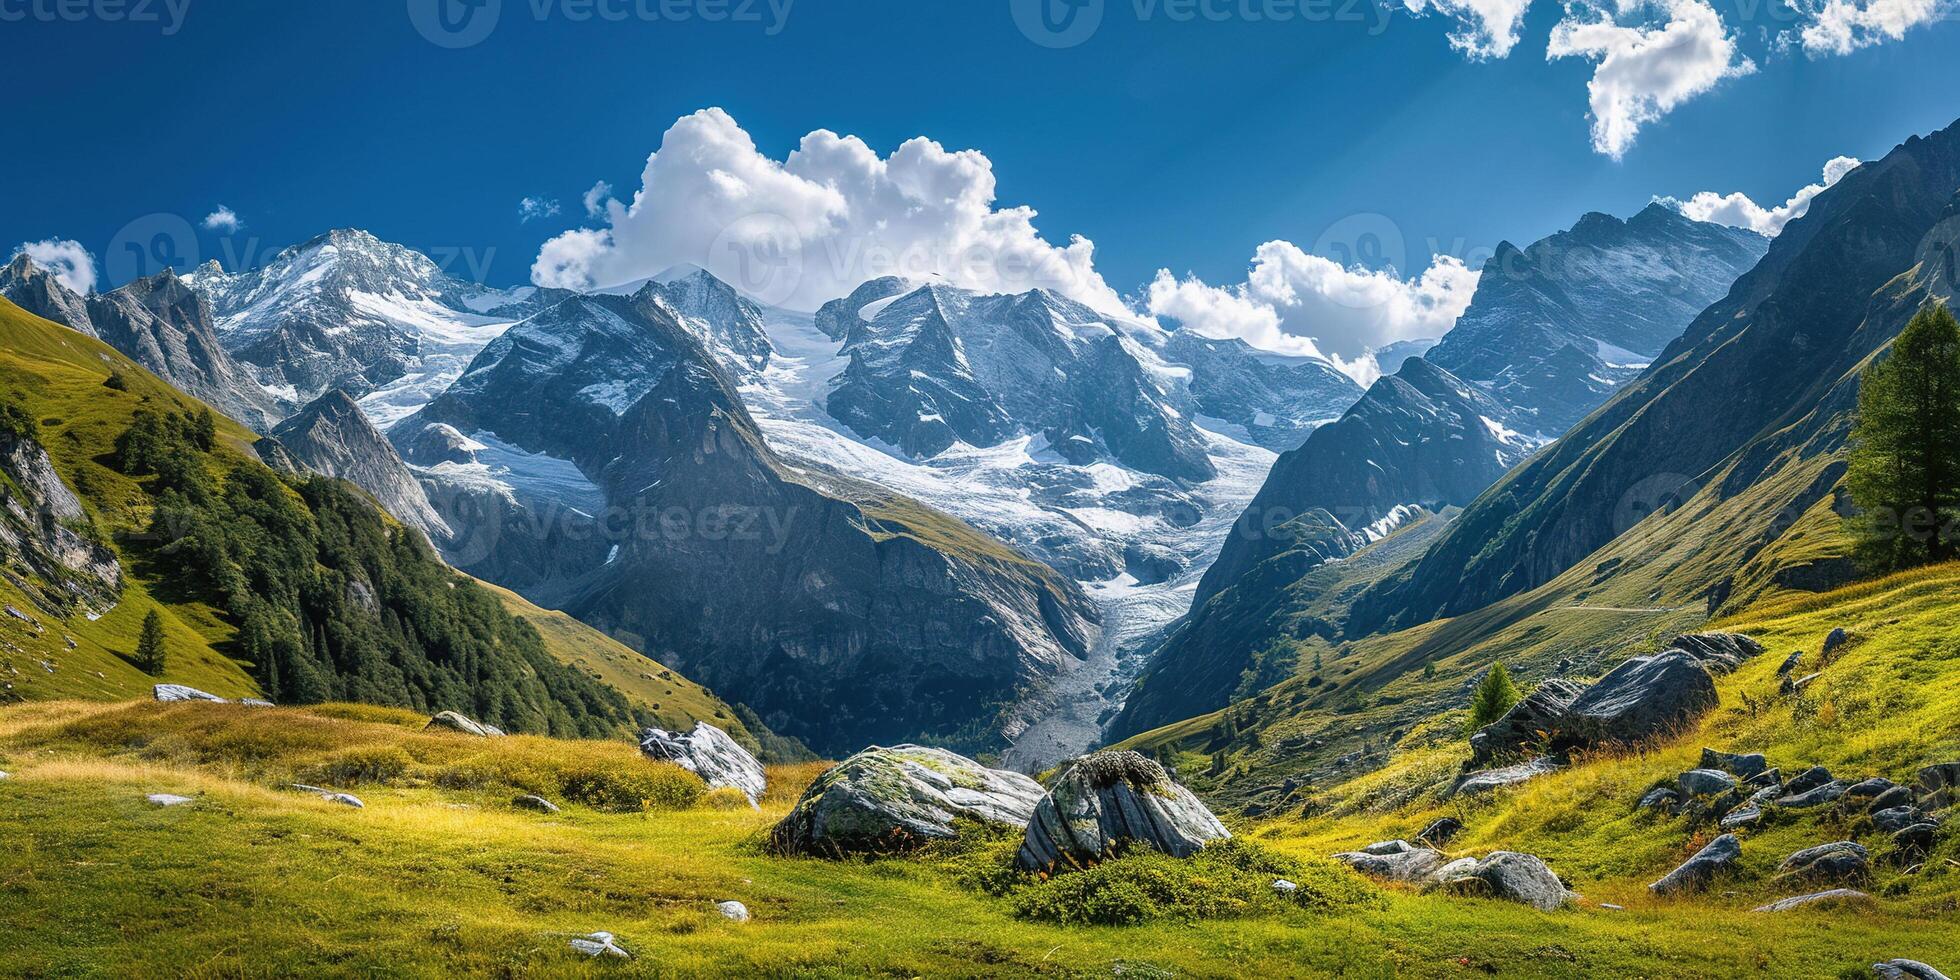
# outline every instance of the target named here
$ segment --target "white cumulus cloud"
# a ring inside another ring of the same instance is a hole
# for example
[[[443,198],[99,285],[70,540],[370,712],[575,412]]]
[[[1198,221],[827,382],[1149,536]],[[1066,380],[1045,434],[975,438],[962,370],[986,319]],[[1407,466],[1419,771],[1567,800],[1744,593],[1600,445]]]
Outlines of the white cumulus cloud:
[[[237,231],[243,226],[243,222],[234,211],[227,206],[220,204],[217,208],[203,218],[201,224],[205,229],[229,234]]]
[[[1113,314],[1125,307],[1093,267],[1093,243],[1079,236],[1058,247],[1037,233],[1031,207],[996,208],[992,162],[976,150],[950,151],[930,139],[917,136],[883,157],[861,140],[820,129],[809,134],[780,162],[760,152],[749,135],[724,111],[712,107],[681,118],[668,129],[647,161],[631,203],[604,202],[604,227],[567,231],[544,244],[531,272],[536,284],[580,289],[618,285],[684,265],[700,266],[759,299],[794,309],[810,310],[878,276],[940,277],[966,288],[1010,293],[1045,286]]]
[[[1673,207],[1689,218],[1752,230],[1769,237],[1778,235],[1787,223],[1806,214],[1813,198],[1861,164],[1858,159],[1839,155],[1824,165],[1821,182],[1806,185],[1781,205],[1765,208],[1743,193],[1718,194],[1711,191],[1702,191],[1685,200],[1662,198],[1661,202]]]
[[[1821,6],[1808,9],[1809,20],[1800,31],[1801,45],[1810,55],[1847,54],[1862,48],[1902,39],[1908,30],[1936,21],[1953,11],[1953,0],[1827,0]]]
[[[1714,88],[1720,81],[1753,73],[1756,65],[1738,52],[1736,41],[1712,6],[1702,0],[1667,0],[1654,4],[1622,0],[1618,16],[1634,17],[1655,12],[1666,14],[1664,22],[1624,25],[1606,8],[1590,3],[1574,5],[1552,31],[1547,50],[1547,58],[1580,57],[1595,62],[1594,74],[1588,85],[1592,143],[1595,150],[1618,160],[1630,149],[1642,127],[1658,121],[1678,106]]]
[[[525,197],[520,201],[519,208],[520,223],[527,223],[533,220],[555,216],[559,214],[561,210],[559,202],[555,200],[549,200],[537,197]]]
[[[1216,287],[1191,276],[1181,280],[1167,270],[1160,270],[1143,297],[1150,314],[1177,320],[1182,327],[1212,337],[1237,337],[1256,347],[1283,353],[1324,357],[1365,386],[1381,374],[1371,352],[1394,342],[1443,336],[1453,325],[1473,297],[1479,274],[1454,257],[1440,254],[1420,276],[1406,280],[1395,271],[1349,266],[1305,251],[1286,241],[1270,241],[1257,248],[1245,283]]]
[[[17,247],[15,255],[24,253],[36,265],[47,270],[67,288],[84,296],[93,290],[96,279],[93,255],[83,246],[74,240],[48,239],[36,242],[24,243]]]
[[[611,199],[613,189],[610,183],[604,180],[598,180],[582,197],[582,204],[588,216],[597,217],[605,214],[607,204]]]
[[[1518,42],[1520,29],[1531,0],[1402,0],[1405,7],[1418,16],[1431,11],[1452,18],[1458,26],[1448,35],[1451,46],[1472,59],[1506,58]]]

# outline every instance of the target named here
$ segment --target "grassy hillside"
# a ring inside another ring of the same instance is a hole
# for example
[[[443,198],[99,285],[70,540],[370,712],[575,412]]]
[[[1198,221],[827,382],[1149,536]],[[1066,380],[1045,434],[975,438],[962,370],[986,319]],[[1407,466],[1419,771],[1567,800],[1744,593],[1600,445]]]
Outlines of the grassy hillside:
[[[0,833],[12,844],[0,853],[0,975],[301,975],[952,976],[1258,975],[1603,977],[1826,976],[1899,955],[1952,963],[1960,938],[1935,927],[1938,895],[1930,891],[1866,911],[1752,916],[1743,896],[1691,903],[1648,903],[1629,896],[1623,913],[1598,908],[1638,882],[1594,879],[1590,864],[1565,851],[1549,855],[1589,896],[1585,905],[1550,914],[1507,903],[1343,884],[1343,901],[1313,910],[1264,901],[1219,918],[1125,926],[1060,926],[1028,918],[977,883],[1005,854],[999,846],[866,863],[766,857],[759,842],[821,766],[775,767],[760,812],[701,792],[676,770],[641,759],[627,744],[516,737],[494,741],[419,731],[419,715],[357,706],[295,708],[60,702],[0,707]],[[1310,863],[1334,843],[1414,817],[1365,814],[1300,825],[1281,820],[1236,829]],[[568,949],[568,938],[603,928],[637,956],[631,961],[590,962]],[[296,778],[352,791],[367,804],[358,811],[280,788]],[[1478,816],[1478,841],[1547,841],[1545,833]],[[514,792],[542,792],[566,806],[546,816],[511,806]],[[756,918],[742,925],[721,918],[714,902],[741,900]],[[143,799],[160,791],[194,798],[164,809]]]
[[[37,603],[32,583],[13,574],[0,576],[0,601],[28,617],[0,617],[0,700],[73,698],[120,699],[143,696],[158,680],[185,684],[226,696],[257,696],[262,689],[249,664],[238,659],[236,619],[214,604],[213,595],[184,585],[182,561],[156,559],[144,538],[154,508],[153,477],[131,477],[117,465],[117,442],[139,413],[196,413],[202,406],[99,342],[30,315],[0,299],[0,392],[32,414],[59,477],[82,499],[90,532],[117,551],[125,582],[120,602],[98,619]],[[618,656],[624,648],[565,616],[540,610],[507,595],[499,596],[505,609],[534,625],[549,655],[607,683],[638,678]],[[657,677],[664,668],[642,659],[657,678],[659,697],[638,697],[637,709],[661,725],[686,728],[696,720],[711,720],[753,743],[757,739],[726,705],[674,674],[676,684]],[[264,471],[250,447],[256,435],[217,415],[215,445],[200,458],[215,484],[241,468]],[[158,678],[137,670],[130,661],[142,620],[153,609],[162,616],[169,655],[167,670]],[[367,524],[394,526],[377,511]],[[634,696],[650,694],[655,684],[643,681]]]

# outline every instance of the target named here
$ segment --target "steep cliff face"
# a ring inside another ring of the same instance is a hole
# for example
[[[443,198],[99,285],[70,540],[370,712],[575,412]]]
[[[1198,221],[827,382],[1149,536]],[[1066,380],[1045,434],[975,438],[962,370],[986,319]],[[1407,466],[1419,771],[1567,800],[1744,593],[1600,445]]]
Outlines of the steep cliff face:
[[[0,428],[0,566],[9,581],[32,597],[43,608],[63,614],[79,612],[96,616],[116,605],[123,585],[122,571],[112,550],[74,529],[89,525],[81,504],[57,473],[45,449],[32,436]]]
[[[1528,432],[1556,438],[1634,377],[1764,254],[1769,240],[1752,232],[1689,219],[1670,208],[1655,203],[1625,221],[1599,212],[1585,215],[1572,227],[1521,249],[1504,242],[1485,266],[1473,300],[1452,330],[1424,357],[1463,379],[1477,384],[1518,413]]]
[[[1263,352],[1236,338],[1209,338],[1181,329],[1172,332],[1163,352],[1167,361],[1190,368],[1188,387],[1196,409],[1206,417],[1243,429],[1250,441],[1278,453],[1297,448],[1315,428],[1338,418],[1361,398],[1364,389],[1323,359]]]
[[[317,473],[346,480],[367,491],[390,514],[439,543],[449,535],[451,530],[434,509],[422,487],[386,438],[371,424],[353,400],[336,389],[320,397],[277,426],[271,434],[294,457]]]
[[[1785,228],[1760,263],[1662,353],[1653,367],[1565,437],[1484,494],[1409,574],[1375,587],[1356,604],[1355,623],[1374,629],[1469,611],[1545,583],[1656,511],[1663,512],[1712,487],[1721,499],[1736,498],[1793,466],[1841,450],[1856,401],[1856,371],[1891,339],[1923,302],[1951,296],[1960,181],[1959,126],[1902,144],[1877,163],[1866,164],[1815,199],[1808,213]]]
[[[733,380],[666,304],[644,294],[577,296],[518,325],[485,350],[451,389],[390,433],[427,472],[440,472],[439,454],[474,453],[468,444],[570,464],[600,502],[590,526],[606,554],[575,583],[565,583],[564,608],[755,709],[771,727],[827,752],[928,735],[974,745],[998,744],[1002,708],[1084,654],[1095,633],[1092,608],[1073,583],[952,518],[857,480],[789,466],[769,448],[735,392]],[[548,482],[506,470],[508,497],[534,512],[568,513],[543,501]]]
[[[50,272],[35,263],[23,252],[0,270],[0,295],[33,315],[64,325],[90,336],[96,336],[88,315],[85,298],[66,287]]]

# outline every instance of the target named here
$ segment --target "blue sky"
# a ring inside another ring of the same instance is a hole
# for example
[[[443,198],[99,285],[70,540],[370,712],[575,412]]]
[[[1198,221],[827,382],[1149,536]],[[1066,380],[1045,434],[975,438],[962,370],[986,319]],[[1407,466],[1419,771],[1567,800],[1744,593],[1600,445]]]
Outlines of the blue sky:
[[[1960,114],[1960,27],[1947,20],[1845,55],[1778,51],[1771,37],[1800,23],[1749,0],[1716,5],[1754,72],[1723,80],[1646,126],[1618,161],[1588,140],[1588,57],[1545,57],[1561,8],[1543,0],[1528,9],[1509,57],[1475,60],[1450,47],[1451,18],[1361,7],[1358,22],[1249,22],[1235,0],[1216,19],[1179,20],[1150,0],[1109,0],[1094,35],[1066,50],[1039,46],[1017,29],[1008,1],[799,0],[772,36],[774,13],[758,3],[759,22],[577,21],[564,0],[506,0],[486,39],[455,51],[432,44],[410,22],[414,0],[314,4],[190,1],[179,25],[39,17],[51,0],[0,0],[0,77],[9,92],[9,153],[0,154],[0,238],[77,240],[101,257],[127,222],[159,211],[198,219],[222,203],[245,222],[230,240],[200,232],[200,256],[233,256],[350,225],[423,249],[450,247],[493,256],[487,277],[498,284],[524,281],[543,241],[586,220],[579,195],[602,178],[629,195],[666,127],[698,108],[720,106],[774,159],[818,127],[861,137],[881,155],[919,134],[990,159],[1001,205],[1032,205],[1041,235],[1058,245],[1079,234],[1095,241],[1095,267],[1114,290],[1132,296],[1161,267],[1222,284],[1243,279],[1255,245],[1275,238],[1310,246],[1348,215],[1383,214],[1406,242],[1405,273],[1419,270],[1432,247],[1459,255],[1541,236],[1594,209],[1629,215],[1656,194],[1740,191],[1765,204],[1781,202],[1839,154],[1872,159],[1906,136],[1944,126]],[[521,222],[522,198],[559,201],[560,214]]]

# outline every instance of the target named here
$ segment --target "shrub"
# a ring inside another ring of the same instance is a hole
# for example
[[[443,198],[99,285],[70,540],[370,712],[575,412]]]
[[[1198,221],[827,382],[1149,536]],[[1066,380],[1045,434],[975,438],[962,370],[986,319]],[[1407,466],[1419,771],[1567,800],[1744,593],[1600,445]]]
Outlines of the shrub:
[[[630,764],[590,764],[564,770],[560,775],[562,797],[599,809],[618,812],[691,808],[705,794],[705,785],[698,777],[677,766],[636,761]]]
[[[748,796],[740,790],[730,787],[720,787],[706,792],[700,799],[700,805],[705,808],[715,810],[746,810],[751,808]]]
[[[414,760],[405,749],[397,745],[370,745],[345,749],[315,763],[302,767],[298,773],[300,781],[331,786],[350,786],[364,784],[385,784],[400,782],[414,764]]]

